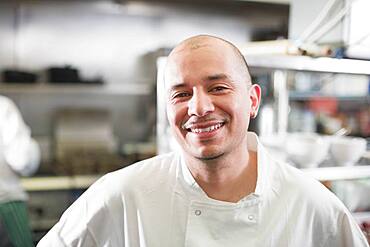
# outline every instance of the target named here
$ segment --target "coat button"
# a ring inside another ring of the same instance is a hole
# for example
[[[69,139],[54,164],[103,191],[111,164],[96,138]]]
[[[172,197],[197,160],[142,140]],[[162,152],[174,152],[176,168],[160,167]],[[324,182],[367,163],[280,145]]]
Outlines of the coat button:
[[[248,219],[251,220],[255,219],[254,218],[254,215],[248,215]]]
[[[201,210],[195,210],[195,214],[196,216],[200,216],[201,214]]]

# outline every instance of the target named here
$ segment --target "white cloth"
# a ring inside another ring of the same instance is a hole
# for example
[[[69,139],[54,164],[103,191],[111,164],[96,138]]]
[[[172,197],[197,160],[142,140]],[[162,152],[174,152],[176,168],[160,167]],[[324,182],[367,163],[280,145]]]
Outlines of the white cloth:
[[[209,198],[194,180],[180,154],[172,153],[155,157],[106,175],[89,188],[62,216],[60,220],[39,243],[37,247],[70,246],[142,246],[174,247],[183,246],[207,246],[214,247],[237,246],[288,247],[354,246],[359,247],[368,246],[360,230],[345,207],[336,197],[317,181],[305,176],[298,169],[273,161],[258,143],[256,135],[249,133],[249,149],[256,150],[258,145],[258,177],[255,193],[248,195],[237,203],[222,202]]]
[[[15,104],[9,99],[3,96],[0,96],[0,203],[19,200],[23,201],[27,199],[27,196],[20,184],[19,175],[26,176],[33,174],[37,170],[40,159],[40,150],[38,144],[31,138],[29,129],[24,122]]]

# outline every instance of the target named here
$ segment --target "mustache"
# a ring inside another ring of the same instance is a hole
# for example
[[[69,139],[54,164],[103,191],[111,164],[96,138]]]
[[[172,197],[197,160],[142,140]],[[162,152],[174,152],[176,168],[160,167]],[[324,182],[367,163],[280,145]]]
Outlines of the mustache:
[[[223,122],[227,121],[223,118],[209,117],[210,116],[204,117],[198,117],[194,116],[190,118],[183,123],[181,124],[181,128],[184,129],[186,129],[195,124],[200,124],[210,122]]]

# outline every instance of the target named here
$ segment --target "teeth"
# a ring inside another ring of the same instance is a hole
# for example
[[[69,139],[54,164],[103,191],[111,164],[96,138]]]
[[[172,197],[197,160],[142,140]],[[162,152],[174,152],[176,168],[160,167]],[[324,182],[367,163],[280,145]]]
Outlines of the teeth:
[[[223,125],[221,123],[205,128],[193,128],[189,129],[192,131],[190,132],[198,133],[209,132],[220,128]]]

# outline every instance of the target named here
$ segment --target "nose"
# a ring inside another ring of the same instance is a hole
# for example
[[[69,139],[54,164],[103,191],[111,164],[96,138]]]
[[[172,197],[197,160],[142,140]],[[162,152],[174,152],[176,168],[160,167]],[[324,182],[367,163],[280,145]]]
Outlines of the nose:
[[[193,115],[201,117],[206,115],[211,112],[214,111],[214,106],[211,98],[207,93],[200,90],[195,89],[194,88],[192,97],[188,102],[188,115],[191,116]]]

